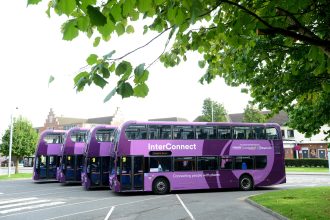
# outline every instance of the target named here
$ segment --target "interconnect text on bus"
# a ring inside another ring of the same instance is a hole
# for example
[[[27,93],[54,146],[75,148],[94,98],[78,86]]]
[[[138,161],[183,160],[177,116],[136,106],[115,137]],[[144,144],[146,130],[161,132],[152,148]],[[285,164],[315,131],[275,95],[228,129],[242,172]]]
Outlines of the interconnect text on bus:
[[[169,143],[165,144],[152,144],[148,143],[148,149],[149,151],[158,150],[196,150],[196,144],[184,145],[177,145]]]

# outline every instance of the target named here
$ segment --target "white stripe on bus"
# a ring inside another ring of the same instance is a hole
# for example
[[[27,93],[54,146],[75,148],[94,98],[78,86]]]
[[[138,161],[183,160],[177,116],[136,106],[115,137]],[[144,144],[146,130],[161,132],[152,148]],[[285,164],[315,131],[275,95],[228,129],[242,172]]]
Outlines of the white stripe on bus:
[[[18,203],[13,204],[5,205],[0,206],[0,209],[10,208],[20,206],[24,206],[33,204],[42,203],[48,202],[51,200],[33,200],[35,201],[31,201]]]
[[[52,206],[64,204],[66,202],[53,202],[51,203],[47,203],[36,205],[23,207],[17,208],[6,210],[0,211],[0,214],[5,214],[13,212],[17,212],[23,210],[35,209],[49,206]]]
[[[35,197],[28,197],[30,198],[15,199],[4,201],[0,201],[0,205],[4,204],[8,204],[13,203],[32,200],[38,199]]]

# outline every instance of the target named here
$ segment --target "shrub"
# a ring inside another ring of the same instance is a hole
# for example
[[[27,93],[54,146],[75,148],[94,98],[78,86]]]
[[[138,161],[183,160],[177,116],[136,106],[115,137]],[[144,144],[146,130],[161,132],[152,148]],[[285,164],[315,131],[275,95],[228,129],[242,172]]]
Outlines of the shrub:
[[[285,165],[288,167],[323,167],[328,168],[328,160],[324,159],[285,159]]]

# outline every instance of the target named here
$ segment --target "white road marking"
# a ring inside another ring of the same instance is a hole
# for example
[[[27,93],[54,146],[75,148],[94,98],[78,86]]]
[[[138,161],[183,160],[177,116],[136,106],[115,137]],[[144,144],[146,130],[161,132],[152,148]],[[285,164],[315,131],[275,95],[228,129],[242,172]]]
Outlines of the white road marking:
[[[185,205],[177,193],[176,195],[181,204],[184,208],[185,210],[188,214],[192,220],[196,220],[195,219],[192,214],[189,210]]]
[[[13,212],[17,212],[23,210],[35,209],[49,206],[52,206],[64,204],[66,202],[50,202],[52,203],[47,203],[35,205],[22,207],[18,208],[11,209],[0,211],[0,214],[5,214]]]
[[[29,198],[15,199],[3,201],[0,202],[0,205],[5,204],[13,203],[26,201],[38,199],[35,197],[31,197]]]
[[[51,201],[49,200],[33,200],[35,201],[31,201],[25,202],[17,203],[6,205],[4,205],[0,206],[0,209],[13,208],[11,207],[23,206],[35,204],[40,203],[45,203]]]
[[[104,220],[108,220],[113,211],[115,207],[113,205],[110,210]]]
[[[107,209],[110,207],[108,206],[106,207],[104,207],[96,209],[88,210],[86,211],[73,213],[65,215],[55,217],[46,219],[47,220],[51,220],[63,218],[70,216],[77,215],[90,212],[98,211],[103,209]],[[164,196],[160,196],[146,199],[142,200],[140,200],[124,203],[119,204],[111,206],[114,207],[126,205],[142,202],[146,201],[151,200],[162,198],[168,197],[172,195],[166,195]],[[77,204],[86,203],[84,202],[79,202],[81,203],[77,203],[67,204],[66,206]],[[56,208],[61,207],[63,206],[59,206]],[[10,216],[12,215],[8,215],[5,217]],[[111,196],[110,198],[107,199],[111,199]],[[96,199],[95,201],[97,201]],[[87,200],[86,202],[88,202]]]

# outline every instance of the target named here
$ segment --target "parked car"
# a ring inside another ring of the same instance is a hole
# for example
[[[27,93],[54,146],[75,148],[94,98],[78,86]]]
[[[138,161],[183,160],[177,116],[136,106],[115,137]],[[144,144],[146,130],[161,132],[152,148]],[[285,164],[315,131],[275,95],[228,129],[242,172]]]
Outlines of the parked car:
[[[8,167],[8,161],[10,160],[7,159],[1,162],[1,167]],[[12,160],[11,162],[11,166],[14,166],[14,162]]]

